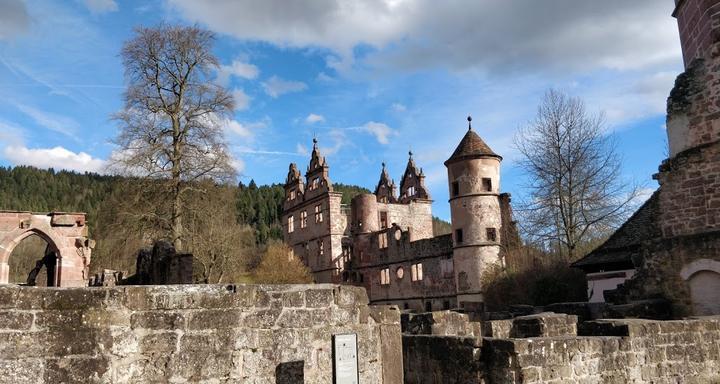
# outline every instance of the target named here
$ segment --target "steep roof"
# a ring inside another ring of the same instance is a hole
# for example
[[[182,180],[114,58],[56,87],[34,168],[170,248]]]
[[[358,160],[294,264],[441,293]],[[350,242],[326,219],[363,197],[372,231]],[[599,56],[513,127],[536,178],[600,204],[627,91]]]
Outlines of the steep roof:
[[[445,163],[445,165],[460,160],[481,157],[495,157],[501,159],[503,158],[498,155],[482,140],[478,134],[470,127],[449,159]]]
[[[657,238],[661,235],[657,222],[659,210],[659,190],[657,190],[637,211],[600,246],[578,261],[574,262],[571,266],[588,271],[603,270],[611,270],[632,268],[632,256],[638,252],[643,242]]]

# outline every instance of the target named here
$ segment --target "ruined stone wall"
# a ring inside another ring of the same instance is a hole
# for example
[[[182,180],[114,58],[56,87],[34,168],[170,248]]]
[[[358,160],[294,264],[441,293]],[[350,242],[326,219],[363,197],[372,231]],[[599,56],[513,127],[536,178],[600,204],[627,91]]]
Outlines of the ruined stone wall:
[[[378,212],[387,212],[388,222],[388,227],[395,223],[404,230],[410,229],[410,241],[433,238],[431,200],[416,200],[405,204],[378,203]]]
[[[32,235],[36,235],[43,239],[58,256],[55,274],[55,285],[64,286],[84,286],[88,284],[91,253],[94,242],[87,237],[88,233],[84,213],[53,212],[45,214],[39,214],[28,212],[0,211],[0,284],[9,282],[9,269],[8,262],[14,248],[24,239]]]
[[[0,288],[0,383],[49,383],[72,382],[93,383],[158,382],[229,382],[276,383],[276,376],[292,376],[296,381],[287,382],[331,383],[333,379],[332,335],[342,333],[356,333],[358,338],[360,383],[402,383],[402,369],[399,312],[389,307],[368,307],[366,294],[361,288],[327,285],[294,285],[290,286],[250,285],[185,285],[181,286],[138,286],[107,288],[41,288],[6,286]]]
[[[404,363],[407,383],[486,383],[669,383],[684,382],[711,383],[720,382],[720,319],[716,317],[671,321],[637,320],[599,320],[582,324],[578,330],[580,336],[573,335],[572,316],[546,315],[524,318],[521,324],[512,324],[506,329],[514,338],[482,338],[453,335],[403,335]]]
[[[682,276],[683,267],[699,260],[720,260],[720,232],[711,232],[703,234],[658,240],[647,245],[642,251],[642,259],[637,261],[641,265],[635,277],[625,283],[619,290],[629,299],[660,298],[668,299],[672,304],[673,317],[677,318],[697,313],[694,309],[693,294],[689,281],[693,276]],[[717,276],[720,280],[720,271],[716,271]]]
[[[354,253],[352,270],[354,274],[362,275],[360,283],[366,288],[371,302],[383,304],[395,304],[402,308],[421,310],[429,309],[433,310],[455,308],[457,304],[455,294],[454,270],[452,256],[452,240],[450,235],[415,241],[410,241],[411,234],[398,227],[393,227],[374,233],[354,236]],[[412,281],[412,267],[421,264],[423,279]],[[381,270],[389,269],[389,284],[381,284]],[[387,247],[380,248],[381,237],[386,239]]]
[[[518,339],[484,339],[482,353],[486,364],[487,380],[491,383],[541,383],[556,382],[579,383],[611,382],[624,383],[717,382],[720,378],[720,320],[715,317],[696,320],[677,321],[625,320],[604,320],[587,323],[582,333],[588,336],[570,336]]]

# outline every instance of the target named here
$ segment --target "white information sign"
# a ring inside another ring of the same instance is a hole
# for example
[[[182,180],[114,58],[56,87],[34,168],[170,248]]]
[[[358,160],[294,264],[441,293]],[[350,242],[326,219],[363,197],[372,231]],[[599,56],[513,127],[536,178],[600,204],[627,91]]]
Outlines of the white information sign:
[[[358,359],[357,338],[357,334],[338,334],[333,336],[334,371],[335,384],[359,384],[358,373]]]

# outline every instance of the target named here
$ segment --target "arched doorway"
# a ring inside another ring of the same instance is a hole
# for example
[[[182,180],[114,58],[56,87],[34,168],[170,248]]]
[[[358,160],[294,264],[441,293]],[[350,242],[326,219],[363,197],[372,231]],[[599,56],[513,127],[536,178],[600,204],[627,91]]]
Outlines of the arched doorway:
[[[708,259],[700,259],[688,264],[683,267],[680,274],[683,279],[686,280],[689,288],[694,314],[699,316],[720,314],[720,262]]]
[[[58,256],[58,252],[56,247],[47,241],[41,236],[33,233],[21,240],[15,247],[11,253],[8,260],[9,276],[8,283],[13,284],[24,284],[36,286],[56,286],[56,269]]]
[[[0,284],[7,284],[10,279],[10,268],[9,263],[11,254],[22,241],[33,235],[38,236],[50,246],[43,255],[43,262],[39,264],[38,275],[42,275],[42,268],[49,269],[54,259],[55,263],[52,285],[65,287],[76,286],[86,286],[88,282],[89,263],[94,242],[87,237],[88,231],[85,220],[85,214],[81,213],[52,212],[44,214],[14,211],[0,211]],[[37,266],[39,260],[34,260]]]

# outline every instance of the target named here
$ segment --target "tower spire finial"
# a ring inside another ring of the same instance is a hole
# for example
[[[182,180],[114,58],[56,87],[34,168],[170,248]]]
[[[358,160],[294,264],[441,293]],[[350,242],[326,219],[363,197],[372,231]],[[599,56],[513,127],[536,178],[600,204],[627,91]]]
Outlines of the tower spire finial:
[[[472,120],[472,118],[469,114],[467,118],[468,124],[468,130],[472,130],[471,122]]]

